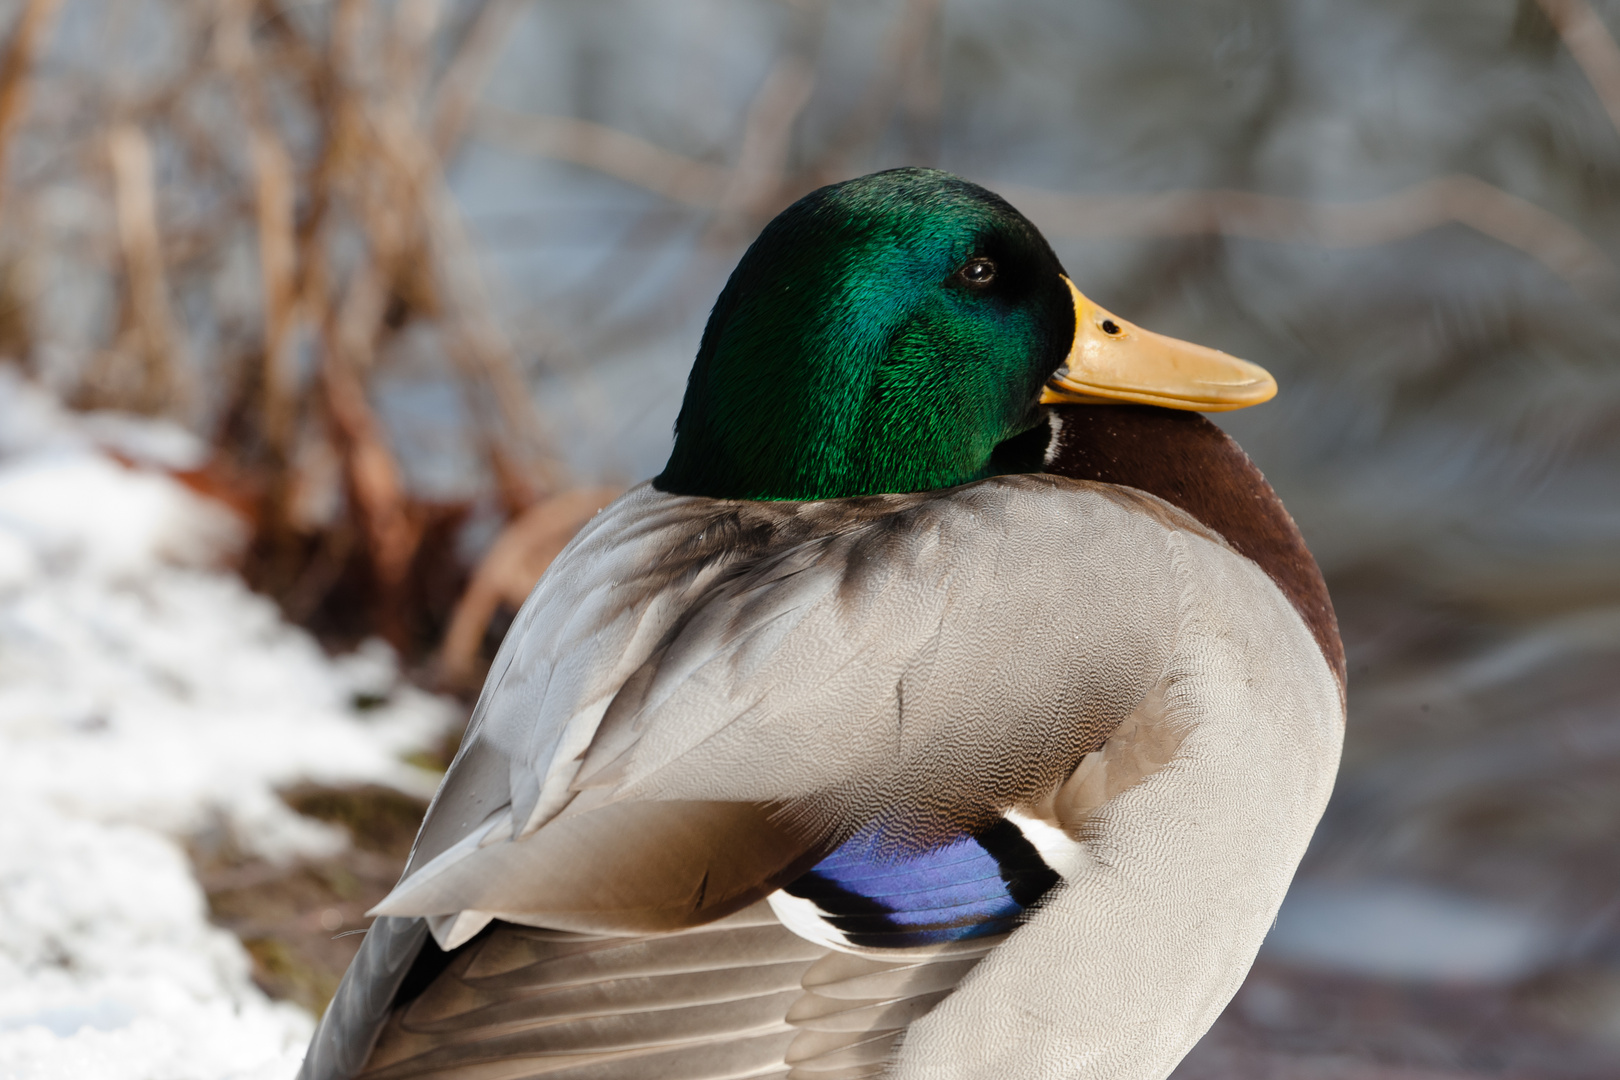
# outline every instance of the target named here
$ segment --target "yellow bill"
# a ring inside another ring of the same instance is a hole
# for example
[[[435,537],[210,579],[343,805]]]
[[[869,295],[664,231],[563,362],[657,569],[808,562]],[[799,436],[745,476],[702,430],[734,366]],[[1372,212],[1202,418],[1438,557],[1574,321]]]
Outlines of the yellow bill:
[[[1274,378],[1259,366],[1216,350],[1146,331],[1091,302],[1065,276],[1074,304],[1076,323],[1073,345],[1065,362],[1049,380],[1041,398],[1042,404],[1132,402],[1176,409],[1207,412],[1228,411],[1263,403],[1277,394]]]

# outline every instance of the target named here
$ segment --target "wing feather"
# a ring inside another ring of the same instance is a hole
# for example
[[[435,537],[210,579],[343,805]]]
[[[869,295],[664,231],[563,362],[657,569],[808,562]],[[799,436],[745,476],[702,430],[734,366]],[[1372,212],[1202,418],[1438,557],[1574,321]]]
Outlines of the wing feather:
[[[874,1075],[889,1060],[907,1023],[933,1006],[978,958],[952,955],[939,964],[915,957],[897,963],[833,953],[789,933],[763,904],[701,927],[651,937],[599,937],[500,924],[456,955],[450,966],[420,997],[394,1012],[378,1041],[362,1080],[462,1080],[466,1077],[622,1078],[629,1076],[715,1080],[770,1077],[845,1080]]]
[[[431,812],[407,876],[376,912],[437,917],[472,909],[527,923],[595,931],[669,929],[737,909],[816,853],[824,854],[872,821],[920,848],[990,823],[1008,807],[1051,791],[1158,682],[1171,635],[1142,613],[1172,611],[1162,506],[1150,497],[1057,477],[1003,477],[944,492],[810,503],[716,502],[637,489],[606,509],[539,585],[512,630],[509,657],[483,698],[465,746]],[[495,800],[460,779],[464,772],[503,790],[515,826],[507,837],[457,845]]]
[[[1188,517],[1146,494],[1055,477],[1001,477],[950,491],[808,504],[717,503],[637,490],[618,502],[559,559],[520,614],[401,883],[377,912],[433,918],[435,934],[469,914],[499,919],[457,953],[424,993],[388,1014],[365,1080],[630,1077],[843,1080],[940,1066],[945,1042],[964,1060],[979,1054],[944,1014],[1012,1023],[978,963],[989,954],[1003,989],[1015,954],[1021,998],[1040,993],[1036,939],[1072,947],[1097,920],[1071,910],[1082,892],[1144,888],[1164,877],[1073,853],[1040,832],[1108,839],[1107,809],[1200,785],[1244,755],[1230,743],[1213,752],[1185,732],[1220,722],[1287,755],[1291,699],[1266,680],[1222,681],[1222,659],[1260,643],[1287,660],[1303,626],[1272,585]],[[954,921],[963,897],[950,859],[928,860],[963,835],[973,836],[998,868],[973,873],[1035,913],[1013,933],[937,945],[833,951],[786,928],[761,898],[860,836],[880,838],[856,885]],[[346,1019],[327,1040],[346,1061],[372,1044],[370,986],[333,1005]],[[1325,755],[1315,755],[1290,829],[1319,811]],[[1196,871],[1188,880],[1226,882],[1195,844],[1174,848]],[[1155,803],[1128,822],[1136,829],[1181,818]],[[1051,1021],[1066,1036],[1097,1021],[1083,1008]],[[1234,834],[1267,827],[1264,815],[1228,813]],[[1067,959],[1074,972],[1113,962],[1097,949]],[[1315,683],[1302,682],[1305,720],[1319,721]],[[1182,964],[1195,991],[1209,980],[1200,962]],[[1119,728],[1120,746],[1075,772]],[[1270,912],[1275,873],[1236,875],[1261,881]],[[1301,770],[1249,770],[1269,784]],[[1264,693],[1258,729],[1242,706]],[[1149,968],[1107,969],[1126,983]]]

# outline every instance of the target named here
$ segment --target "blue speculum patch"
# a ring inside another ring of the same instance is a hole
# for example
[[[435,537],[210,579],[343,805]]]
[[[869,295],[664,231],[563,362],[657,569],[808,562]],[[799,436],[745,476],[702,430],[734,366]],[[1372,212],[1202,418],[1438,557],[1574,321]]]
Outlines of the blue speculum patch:
[[[918,854],[897,857],[875,829],[858,834],[784,889],[790,894],[813,902],[850,944],[866,947],[913,947],[1001,934],[1012,930],[1061,879],[1012,821],[1004,819],[976,834],[959,836],[950,842]]]

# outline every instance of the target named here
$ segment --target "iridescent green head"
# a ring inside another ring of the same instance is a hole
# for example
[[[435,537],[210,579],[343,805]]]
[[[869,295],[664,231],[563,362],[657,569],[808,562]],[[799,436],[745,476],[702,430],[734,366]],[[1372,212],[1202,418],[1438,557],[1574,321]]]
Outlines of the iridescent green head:
[[[655,486],[669,492],[731,498],[808,499],[938,489],[992,473],[996,447],[1042,423],[1039,403],[1044,385],[1072,349],[1077,311],[1057,257],[1033,225],[999,196],[943,171],[907,168],[878,173],[814,191],[773,220],[744,255],[710,315],[676,425],[676,447]]]

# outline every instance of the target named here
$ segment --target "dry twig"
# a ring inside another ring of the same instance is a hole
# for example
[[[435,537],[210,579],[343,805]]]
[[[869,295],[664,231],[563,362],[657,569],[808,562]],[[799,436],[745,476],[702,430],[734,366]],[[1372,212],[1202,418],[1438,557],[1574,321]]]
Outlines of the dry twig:
[[[112,174],[119,246],[123,268],[123,312],[118,340],[106,361],[120,366],[132,361],[137,365],[133,390],[128,392],[129,404],[138,410],[157,413],[182,405],[188,397],[177,359],[181,336],[170,306],[168,279],[156,210],[155,169],[150,141],[141,127],[121,122],[108,131],[106,146]],[[103,373],[114,382],[123,374]]]
[[[403,479],[384,432],[366,396],[364,384],[328,326],[327,353],[320,368],[326,405],[342,446],[350,494],[357,504],[364,525],[375,574],[386,601],[397,592],[408,571],[419,537],[407,514]],[[398,641],[400,628],[384,625],[387,635]]]
[[[439,82],[431,105],[430,142],[439,160],[448,161],[452,159],[465,133],[478,97],[492,70],[500,52],[525,5],[525,0],[483,0]]]
[[[274,455],[285,462],[290,453],[294,389],[291,355],[296,307],[296,238],[294,216],[294,166],[290,156],[271,123],[249,26],[253,0],[225,0],[219,27],[221,63],[234,85],[238,103],[246,121],[254,190],[264,329],[262,383],[264,436]]]
[[[703,210],[716,209],[731,177],[727,167],[708,164],[668,151],[645,139],[600,124],[568,117],[520,113],[485,103],[475,109],[475,130],[483,137],[514,152],[531,154],[585,167],[642,188],[667,199]]]
[[[939,14],[941,0],[907,0],[885,45],[884,54],[864,96],[814,171],[819,183],[831,182],[846,175],[851,161],[872,146],[883,134],[909,80],[916,70]]]
[[[469,682],[477,652],[490,621],[502,604],[515,611],[523,603],[541,575],[569,541],[598,511],[622,492],[616,488],[588,488],[565,492],[540,501],[512,521],[497,539],[475,571],[452,616],[440,654],[441,675],[447,686],[463,686]]]
[[[1462,224],[1526,253],[1578,290],[1599,294],[1620,286],[1620,273],[1605,253],[1585,235],[1550,212],[1470,175],[1454,175],[1427,181],[1380,198],[1358,202],[1325,203],[1231,190],[1171,192],[1145,196],[1079,195],[1003,187],[1003,191],[1051,235],[1078,237],[1129,237],[1217,235],[1286,243],[1306,243],[1329,247],[1366,247],[1392,243],[1447,224]]]
[[[1477,178],[1457,174],[1421,183],[1387,196],[1361,202],[1325,203],[1231,190],[1169,192],[1149,195],[1094,195],[997,186],[1051,235],[1081,238],[1216,235],[1334,247],[1366,247],[1398,241],[1447,224],[1462,224],[1522,251],[1585,294],[1601,294],[1620,286],[1620,272],[1600,247],[1556,215]],[[597,125],[561,117],[524,115],[485,107],[480,112],[479,131],[512,150],[552,157],[596,170],[701,210],[719,209],[728,170],[687,159],[639,138]]]
[[[250,364],[223,413],[221,474],[251,508],[258,532],[250,578],[319,621],[322,605],[367,606],[378,627],[403,645],[402,596],[419,585],[411,574],[425,530],[440,529],[454,514],[414,498],[369,391],[394,336],[409,327],[425,328],[472,407],[468,426],[509,509],[515,512],[562,483],[515,356],[493,316],[470,242],[443,179],[440,161],[458,143],[475,99],[526,0],[483,0],[466,21],[441,76],[434,63],[445,28],[442,0],[344,0],[295,10],[283,0],[180,0],[154,8],[180,46],[169,59],[134,72],[118,63],[129,4],[106,4],[104,36],[114,90],[68,78],[42,88],[30,74],[57,0],[25,0],[0,53],[0,175],[7,141],[21,124],[28,92],[66,112],[72,97],[91,137],[55,132],[50,182],[85,187],[83,171],[110,167],[113,197],[110,229],[91,219],[73,234],[86,264],[111,263],[120,302],[117,334],[83,378],[82,396],[101,405],[157,410],[183,398],[178,358],[192,324],[180,321],[200,289],[216,288],[222,263],[246,243],[257,253],[259,283],[239,308],[232,289],[229,309],[209,310],[197,336]],[[159,219],[156,169],[187,196],[162,202],[178,220]],[[295,361],[300,342],[314,346],[307,378]],[[341,478],[320,484],[311,463],[323,461]]]
[[[1597,13],[1586,0],[1540,0],[1541,6],[1592,86],[1616,131],[1620,133],[1620,49]]]
[[[26,0],[0,61],[0,205],[3,205],[8,149],[11,138],[26,107],[31,72],[39,48],[60,0]]]
[[[722,231],[745,228],[757,218],[768,216],[779,208],[786,173],[794,123],[808,102],[815,86],[815,69],[809,58],[791,52],[775,63],[748,110],[735,164],[727,173],[716,203]]]
[[[560,475],[544,442],[537,415],[517,368],[516,356],[487,306],[486,290],[455,205],[444,183],[438,156],[398,94],[390,107],[374,108],[361,104],[376,157],[389,166],[374,177],[383,196],[357,198],[374,250],[370,270],[371,297],[380,305],[387,297],[379,287],[391,284],[395,295],[408,294],[420,305],[432,305],[443,324],[449,353],[458,370],[486,458],[508,508],[515,513],[555,486]],[[381,327],[382,306],[367,310],[351,329],[351,334],[376,333]],[[411,205],[416,212],[407,220],[396,212],[399,205]]]

